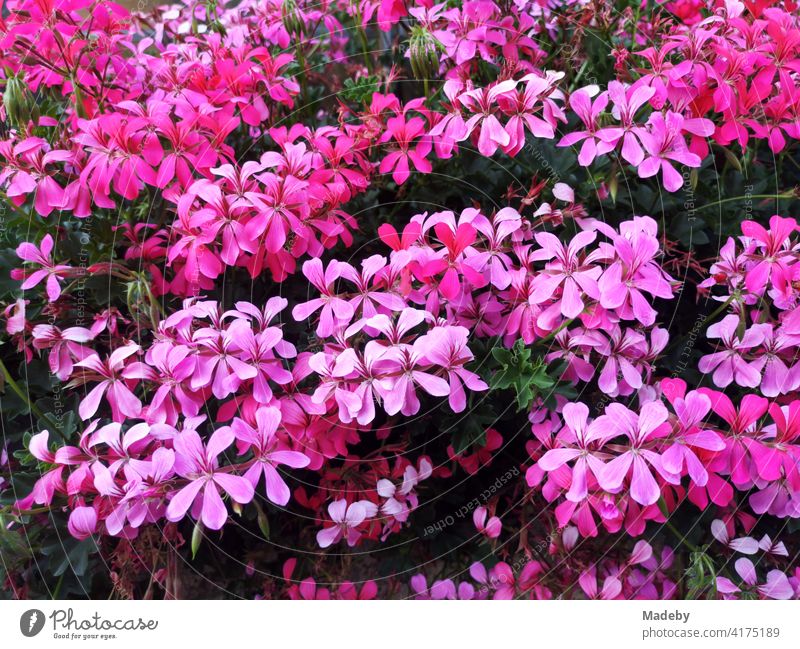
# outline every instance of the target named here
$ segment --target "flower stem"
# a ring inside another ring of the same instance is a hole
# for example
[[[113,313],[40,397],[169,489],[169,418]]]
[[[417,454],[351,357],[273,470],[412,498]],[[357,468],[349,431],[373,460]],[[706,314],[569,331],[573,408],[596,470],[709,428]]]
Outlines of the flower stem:
[[[17,382],[11,375],[4,362],[0,358],[0,370],[5,381],[17,395],[28,407],[31,413],[39,418],[49,422],[49,424],[62,438],[66,440],[58,425],[51,419],[49,415],[43,412],[37,405],[33,403],[25,392]]]
[[[534,342],[538,344],[547,342],[556,336],[564,329],[574,322],[575,318],[570,318],[572,319],[565,320],[558,328],[551,332],[546,336]]]
[[[779,194],[767,194],[747,195],[726,198],[699,206],[695,209],[701,209],[711,207],[741,200],[756,199],[773,199],[790,198],[794,195],[792,191]]]
[[[731,295],[729,298],[710,314],[711,315],[706,316],[704,323],[710,320],[712,320],[723,311],[734,301],[735,295]]]
[[[700,552],[699,548],[687,540],[684,534],[683,534],[667,519],[664,524],[678,539],[680,543],[686,546],[690,551],[695,552]]]

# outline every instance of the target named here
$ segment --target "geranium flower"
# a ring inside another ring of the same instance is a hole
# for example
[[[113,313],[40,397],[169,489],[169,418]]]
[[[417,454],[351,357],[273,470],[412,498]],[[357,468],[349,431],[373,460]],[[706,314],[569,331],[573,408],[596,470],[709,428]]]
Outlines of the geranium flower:
[[[20,288],[24,291],[37,286],[41,281],[46,279],[46,293],[50,302],[56,301],[61,293],[60,281],[71,273],[72,269],[69,265],[57,264],[53,261],[52,254],[54,244],[52,235],[48,234],[43,237],[39,247],[27,242],[21,243],[16,250],[17,256],[24,261],[30,262],[42,267],[30,273],[26,273],[18,278],[24,280]]]
[[[354,546],[361,535],[356,528],[367,518],[367,510],[361,502],[355,502],[348,505],[347,500],[336,500],[328,505],[328,513],[334,525],[321,530],[316,534],[317,542],[321,548],[326,548],[345,537],[349,546]]]
[[[761,382],[761,375],[756,366],[744,359],[743,354],[761,344],[771,327],[765,324],[756,324],[745,330],[743,335],[739,335],[740,319],[737,315],[728,315],[723,320],[708,327],[706,335],[711,339],[720,339],[724,350],[704,356],[699,361],[698,368],[701,372],[708,373],[713,372],[714,383],[719,387],[726,387],[733,382],[744,387],[756,388]]]
[[[625,435],[631,444],[629,449],[606,464],[597,479],[602,488],[613,493],[619,491],[625,479],[630,475],[630,485],[629,492],[634,501],[645,506],[655,504],[661,496],[661,491],[651,471],[650,466],[668,483],[679,484],[680,477],[664,468],[660,454],[648,447],[651,442],[669,435],[671,428],[667,423],[669,413],[661,402],[649,402],[644,404],[638,414],[617,403],[610,404],[606,409],[606,413],[595,422],[598,427],[607,427],[616,435]]]
[[[190,508],[194,517],[199,519],[207,529],[220,530],[227,519],[227,511],[220,495],[220,489],[239,504],[245,504],[253,500],[254,490],[250,480],[220,469],[218,457],[234,442],[234,433],[228,428],[221,428],[214,432],[205,446],[195,430],[184,431],[174,439],[175,459],[175,473],[190,481],[172,496],[166,511],[167,519],[174,522],[182,519]]]
[[[276,467],[282,465],[298,468],[306,468],[311,460],[301,452],[283,449],[276,434],[281,418],[281,412],[276,407],[262,407],[255,411],[255,428],[237,416],[230,426],[237,439],[253,452],[255,461],[243,476],[256,488],[262,474],[265,480],[267,498],[276,505],[285,506],[290,499],[290,490],[278,472]]]

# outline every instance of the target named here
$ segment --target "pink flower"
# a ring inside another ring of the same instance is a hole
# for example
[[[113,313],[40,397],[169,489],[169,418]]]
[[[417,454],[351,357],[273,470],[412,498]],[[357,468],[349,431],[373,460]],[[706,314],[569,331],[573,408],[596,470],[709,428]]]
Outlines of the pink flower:
[[[750,559],[740,558],[735,562],[735,570],[744,583],[741,588],[737,586],[729,579],[719,575],[716,582],[717,590],[728,600],[731,596],[746,591],[753,591],[765,599],[773,599],[780,600],[793,598],[794,590],[785,574],[779,570],[770,570],[767,575],[766,582],[759,585],[755,567]]]
[[[730,538],[727,527],[722,520],[716,519],[711,523],[711,532],[715,539],[733,551],[743,554],[752,555],[757,553],[759,549],[759,544],[753,537],[742,537],[735,539]]]
[[[73,509],[70,513],[67,526],[71,535],[77,539],[82,540],[88,538],[97,531],[97,521],[98,523],[97,513],[93,507],[84,506],[80,506]]]
[[[483,391],[488,389],[488,385],[474,373],[467,370],[464,365],[473,359],[473,355],[467,345],[468,330],[463,327],[435,327],[431,332],[422,338],[425,359],[446,371],[449,384],[449,403],[454,412],[462,412],[466,407],[467,403],[464,386],[473,391]]]
[[[493,600],[510,600],[515,598],[516,592],[516,579],[511,566],[504,562],[499,562],[487,573],[486,569],[481,562],[475,562],[470,567],[469,573],[472,578],[486,589],[493,591]]]
[[[570,108],[579,116],[586,130],[568,133],[559,141],[558,146],[562,147],[571,146],[583,141],[578,157],[578,162],[583,166],[589,166],[598,155],[604,154],[614,149],[614,145],[598,137],[599,133],[598,117],[605,109],[609,100],[608,92],[601,92],[593,102],[591,97],[598,92],[597,86],[590,86],[576,90],[569,97]]]
[[[426,174],[432,171],[431,163],[425,158],[431,151],[432,145],[429,138],[424,136],[425,128],[425,121],[419,117],[414,117],[406,121],[404,116],[400,115],[388,120],[386,129],[380,140],[383,144],[393,140],[400,150],[390,152],[382,159],[379,170],[382,175],[392,172],[392,179],[399,185],[405,183],[409,176],[409,160],[420,173]],[[413,141],[417,138],[421,138],[414,145]]]
[[[751,363],[744,359],[743,354],[761,344],[771,327],[766,324],[756,324],[747,329],[741,337],[738,332],[740,324],[740,316],[728,315],[721,321],[710,326],[706,334],[709,339],[720,339],[723,350],[701,357],[697,368],[702,372],[707,373],[713,372],[714,383],[719,387],[726,387],[733,382],[744,387],[756,388],[761,382],[761,375],[758,369]]]
[[[702,159],[696,154],[691,152],[685,142],[682,132],[686,125],[682,116],[672,111],[667,111],[666,117],[659,112],[653,112],[647,124],[647,130],[639,131],[639,138],[642,142],[646,151],[645,157],[638,166],[638,174],[640,178],[647,178],[657,175],[661,170],[665,189],[671,192],[677,191],[683,184],[683,175],[675,169],[672,163],[676,162],[689,167],[699,167]],[[710,131],[702,133],[709,135],[713,132],[713,123]]]
[[[647,327],[655,323],[656,313],[643,293],[648,293],[654,297],[659,297],[668,299],[672,297],[671,279],[654,260],[660,253],[660,243],[656,235],[657,231],[657,224],[648,217],[635,218],[619,235],[614,237],[613,250],[616,257],[600,278],[598,282],[600,297],[600,303],[603,308],[616,310],[623,319],[636,320]]]
[[[781,274],[786,272],[789,266],[796,258],[788,244],[791,234],[797,230],[799,226],[794,218],[785,218],[775,215],[770,218],[770,229],[766,230],[763,226],[753,221],[747,220],[743,222],[741,227],[744,235],[755,240],[761,252],[750,256],[756,263],[748,269],[745,278],[745,286],[748,291],[757,294],[762,293],[768,281],[774,286],[779,286],[781,282]]]
[[[227,472],[219,467],[218,456],[234,442],[234,433],[228,428],[221,428],[214,432],[205,446],[195,430],[184,431],[174,438],[175,460],[175,473],[190,481],[172,497],[166,511],[167,519],[174,522],[180,521],[191,507],[193,517],[199,518],[207,529],[220,530],[227,519],[227,511],[220,495],[220,489],[239,504],[245,504],[251,501],[254,495],[253,485],[246,478]]]
[[[127,358],[140,351],[140,347],[132,342],[113,351],[104,362],[94,353],[75,363],[75,367],[85,368],[84,375],[78,379],[82,383],[87,383],[91,381],[98,381],[97,385],[82,399],[78,411],[82,420],[90,419],[97,411],[101,400],[105,394],[111,407],[113,420],[119,423],[127,417],[135,418],[139,416],[141,409],[141,402],[131,391],[123,377],[123,369]]]
[[[94,337],[90,331],[83,327],[70,327],[62,330],[52,325],[41,324],[35,326],[32,332],[34,348],[41,350],[50,348],[48,360],[51,372],[61,380],[66,381],[72,373],[74,359],[82,360],[92,352],[81,344],[88,342]]]
[[[606,413],[596,421],[598,426],[606,426],[617,435],[625,435],[630,442],[630,448],[626,451],[606,464],[598,479],[602,488],[613,493],[617,492],[630,473],[630,497],[638,503],[645,506],[655,504],[661,495],[661,491],[649,467],[653,467],[663,479],[672,484],[679,484],[680,477],[668,471],[663,465],[660,455],[649,447],[652,442],[669,435],[671,428],[667,421],[669,412],[661,402],[649,402],[643,405],[639,414],[631,411],[620,404],[612,403],[606,409]]]
[[[598,580],[595,566],[594,565],[581,574],[578,580],[579,585],[589,599],[613,600],[618,599],[622,591],[622,585],[617,577],[610,575],[606,576],[603,583],[602,589],[598,592]]]
[[[24,261],[30,262],[42,267],[26,275],[21,287],[22,290],[28,290],[39,284],[42,280],[46,279],[46,292],[50,302],[56,301],[62,292],[59,282],[71,272],[71,268],[66,265],[55,264],[52,258],[54,243],[51,235],[47,233],[42,240],[38,249],[33,243],[23,242],[16,249],[17,256]]]
[[[290,490],[277,470],[276,466],[285,465],[294,468],[306,468],[311,460],[301,452],[287,450],[282,450],[276,432],[281,419],[281,412],[276,407],[263,407],[256,410],[255,416],[256,424],[255,428],[240,418],[234,418],[231,427],[237,439],[254,453],[254,462],[243,476],[256,488],[262,473],[265,480],[267,498],[276,505],[285,506],[290,499]]]
[[[620,122],[621,126],[610,126],[599,130],[596,136],[615,147],[622,141],[621,154],[624,159],[632,165],[637,166],[641,163],[645,156],[639,137],[642,127],[636,125],[633,119],[641,107],[646,104],[655,93],[655,89],[649,85],[635,84],[627,88],[618,81],[610,81],[608,87],[608,94],[613,104],[612,115]]]
[[[688,474],[695,485],[702,487],[708,483],[708,473],[701,459],[695,450],[700,448],[702,456],[704,451],[713,453],[725,450],[725,443],[719,434],[714,431],[702,428],[702,424],[711,408],[711,401],[707,395],[694,390],[683,396],[685,385],[681,381],[682,387],[681,394],[667,394],[677,415],[680,428],[673,444],[662,453],[662,464],[667,471],[676,474],[681,474],[685,465]],[[679,380],[664,379],[661,387],[668,393],[666,382],[671,381],[678,382]]]
[[[591,264],[591,255],[583,261],[580,256],[580,251],[595,240],[597,233],[593,231],[579,232],[566,246],[552,233],[535,233],[535,239],[542,249],[532,251],[529,260],[555,260],[549,262],[543,272],[536,275],[531,284],[532,290],[530,299],[537,304],[549,301],[559,287],[562,289],[558,298],[539,318],[541,326],[547,326],[553,319],[547,315],[556,312],[567,318],[576,318],[585,308],[583,295],[595,300],[600,297],[597,281],[602,272],[600,267]]]
[[[350,302],[339,296],[334,292],[334,283],[342,276],[343,266],[340,262],[332,260],[324,271],[322,263],[318,258],[306,261],[303,265],[303,274],[319,292],[323,296],[295,306],[292,312],[294,319],[298,321],[306,320],[310,315],[321,309],[319,320],[316,331],[320,337],[329,337],[339,328],[350,322],[354,314],[354,310]]]
[[[477,507],[473,514],[473,522],[479,533],[491,539],[499,538],[502,530],[502,524],[500,519],[496,516],[492,516],[487,519],[488,513],[486,507]]]
[[[762,432],[758,422],[767,411],[769,406],[768,400],[757,395],[749,394],[743,397],[738,410],[726,394],[706,388],[702,388],[698,391],[710,398],[713,411],[727,423],[725,441],[728,446],[719,461],[723,465],[720,470],[728,473],[735,485],[750,486],[753,477],[758,475],[759,471],[770,475],[776,468],[775,462],[767,461],[773,453],[757,441]]]
[[[349,505],[346,500],[336,500],[328,505],[328,512],[334,525],[323,529],[318,532],[316,537],[320,548],[326,548],[344,538],[351,547],[355,545],[361,535],[356,528],[367,518],[367,510],[361,502],[355,502]]]
[[[237,319],[225,329],[209,327],[198,330],[194,336],[198,349],[195,369],[190,378],[190,386],[194,390],[210,386],[213,395],[219,399],[223,398],[238,390],[242,383],[258,376],[259,370],[252,364],[246,362],[240,358],[242,346],[248,342],[245,332],[250,332],[250,325],[246,320]]]
[[[775,329],[768,325],[763,328],[764,338],[762,343],[763,351],[758,352],[751,365],[762,374],[760,386],[761,393],[765,396],[773,398],[796,389],[797,385],[797,371],[794,366],[790,369],[786,364],[791,357],[793,361],[800,341],[800,336],[787,334],[781,329]]]
[[[467,109],[476,113],[465,122],[466,132],[465,138],[476,129],[479,129],[478,139],[478,149],[481,155],[491,157],[499,147],[505,147],[509,145],[511,140],[509,135],[497,118],[495,114],[496,109],[495,105],[501,95],[515,91],[518,82],[510,78],[487,88],[479,88],[466,91],[459,96],[460,103]]]
[[[383,395],[384,403],[384,408],[387,414],[394,415],[400,412],[404,415],[409,416],[416,414],[419,410],[421,405],[416,392],[416,386],[421,387],[428,394],[438,397],[449,396],[450,386],[444,379],[428,371],[425,353],[428,351],[429,343],[424,337],[416,340],[413,345],[400,348],[397,361],[398,367],[393,373],[395,377],[391,388],[387,388]]]
[[[584,403],[568,403],[563,406],[562,414],[564,426],[557,436],[557,440],[562,446],[547,450],[537,463],[542,470],[549,472],[557,471],[567,463],[575,461],[572,468],[569,489],[565,497],[570,501],[579,502],[586,498],[590,487],[594,487],[604,469],[603,461],[598,456],[598,450],[616,431],[603,430],[600,424],[588,421],[589,409]]]

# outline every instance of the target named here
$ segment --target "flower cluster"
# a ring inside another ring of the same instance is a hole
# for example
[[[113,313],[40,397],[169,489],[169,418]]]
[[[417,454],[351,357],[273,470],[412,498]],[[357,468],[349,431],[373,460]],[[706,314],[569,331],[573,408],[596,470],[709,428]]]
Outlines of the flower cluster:
[[[248,596],[305,599],[372,599],[382,595],[434,599],[800,598],[797,549],[783,529],[800,517],[800,224],[782,202],[796,185],[800,64],[800,16],[791,2],[676,2],[615,12],[601,3],[470,0],[455,4],[377,0],[193,2],[133,13],[102,0],[7,1],[0,25],[0,197],[3,203],[0,298],[5,344],[1,356],[4,441],[0,449],[0,516],[9,535],[67,530],[78,553],[100,552],[120,595],[141,591],[139,572],[153,575],[144,593],[179,591],[174,558],[190,534],[192,558],[231,537],[240,542]],[[745,205],[712,225],[695,216],[698,208]],[[748,164],[756,177],[745,196],[726,196]],[[16,594],[24,591],[24,560],[3,573]],[[593,49],[598,33],[608,36],[612,57]],[[617,194],[630,169],[637,175],[627,198]],[[687,326],[687,302],[695,297],[700,318]],[[459,541],[441,552],[443,531]],[[777,194],[764,193],[773,167]],[[719,168],[717,193],[705,187]]]

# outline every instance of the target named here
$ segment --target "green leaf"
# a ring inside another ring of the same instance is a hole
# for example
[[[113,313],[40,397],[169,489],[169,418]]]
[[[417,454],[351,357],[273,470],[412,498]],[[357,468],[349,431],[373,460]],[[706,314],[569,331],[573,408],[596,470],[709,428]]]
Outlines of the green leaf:
[[[712,559],[703,551],[690,553],[690,566],[686,569],[687,585],[688,589],[686,599],[697,599],[705,593],[711,593],[713,597],[716,593],[716,568]]]
[[[511,388],[515,389],[517,405],[520,410],[526,410],[534,400],[544,392],[545,397],[555,387],[557,380],[548,375],[548,368],[540,357],[531,361],[532,349],[525,346],[523,340],[518,340],[511,350],[497,348],[492,350],[492,355],[503,367],[491,377],[490,384],[493,389],[507,389]]]
[[[61,537],[42,547],[41,553],[49,558],[49,568],[53,575],[59,576],[70,571],[80,578],[86,571],[89,564],[89,556],[96,551],[95,542],[91,538],[79,541],[67,535],[61,535]]]

